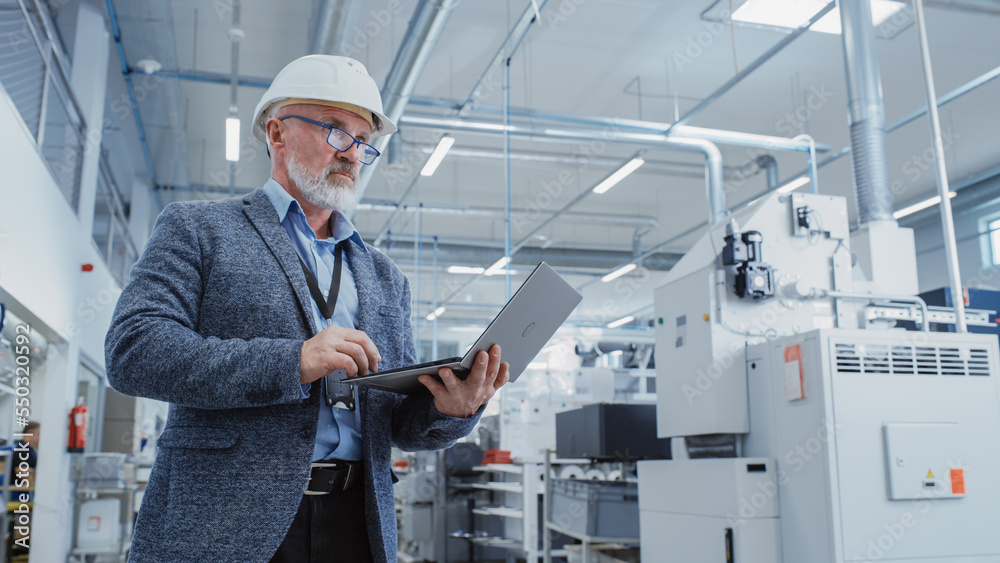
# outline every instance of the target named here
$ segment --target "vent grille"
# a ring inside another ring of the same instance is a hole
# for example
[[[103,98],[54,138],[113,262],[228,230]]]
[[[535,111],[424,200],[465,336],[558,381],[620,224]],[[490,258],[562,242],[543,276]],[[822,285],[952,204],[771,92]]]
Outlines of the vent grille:
[[[989,354],[986,348],[946,346],[914,346],[841,342],[834,342],[835,365],[837,373],[900,375],[982,376],[990,376]]]

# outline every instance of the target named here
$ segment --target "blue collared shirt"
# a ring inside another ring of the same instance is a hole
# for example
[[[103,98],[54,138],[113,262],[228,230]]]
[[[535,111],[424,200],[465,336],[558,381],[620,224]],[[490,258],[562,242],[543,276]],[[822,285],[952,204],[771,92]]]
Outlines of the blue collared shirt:
[[[329,288],[332,280],[335,256],[334,252],[336,244],[349,239],[362,252],[368,251],[350,219],[335,211],[331,217],[332,237],[322,240],[317,238],[298,202],[272,177],[262,188],[277,212],[281,224],[287,233],[294,248],[316,279],[320,288]],[[321,397],[321,403],[317,434],[313,457],[314,461],[332,458],[347,460],[360,460],[362,456],[360,434],[360,407],[353,411],[326,406],[325,397]],[[335,310],[332,319],[332,325],[341,327],[358,329],[358,298],[356,285],[349,261],[345,259],[342,266],[342,277]],[[312,302],[312,311],[316,324],[321,330],[328,325],[318,306]],[[309,397],[309,385],[302,385],[303,398]]]

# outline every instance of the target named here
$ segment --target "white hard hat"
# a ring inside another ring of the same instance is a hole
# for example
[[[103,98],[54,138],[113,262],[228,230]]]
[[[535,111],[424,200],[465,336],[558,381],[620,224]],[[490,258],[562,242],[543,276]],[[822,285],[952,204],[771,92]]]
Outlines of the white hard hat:
[[[308,55],[292,61],[279,72],[256,106],[252,128],[253,136],[266,143],[266,121],[276,109],[289,103],[312,103],[344,108],[357,114],[372,124],[372,138],[396,132],[396,127],[383,112],[381,97],[377,85],[360,62],[349,57],[330,55]]]

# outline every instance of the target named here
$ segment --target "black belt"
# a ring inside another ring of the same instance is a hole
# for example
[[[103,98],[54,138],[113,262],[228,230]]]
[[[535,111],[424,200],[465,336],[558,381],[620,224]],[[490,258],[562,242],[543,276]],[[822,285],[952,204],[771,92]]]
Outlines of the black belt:
[[[359,477],[362,470],[362,461],[331,460],[313,463],[307,489],[304,494],[308,495],[327,494],[339,491],[346,491],[360,481]]]

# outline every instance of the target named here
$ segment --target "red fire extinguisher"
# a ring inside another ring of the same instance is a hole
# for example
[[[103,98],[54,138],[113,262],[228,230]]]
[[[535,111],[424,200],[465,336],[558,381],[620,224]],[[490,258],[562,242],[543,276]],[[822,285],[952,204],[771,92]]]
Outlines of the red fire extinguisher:
[[[69,429],[67,450],[71,453],[84,453],[86,434],[87,408],[84,404],[84,398],[80,397],[76,406],[69,412]]]

